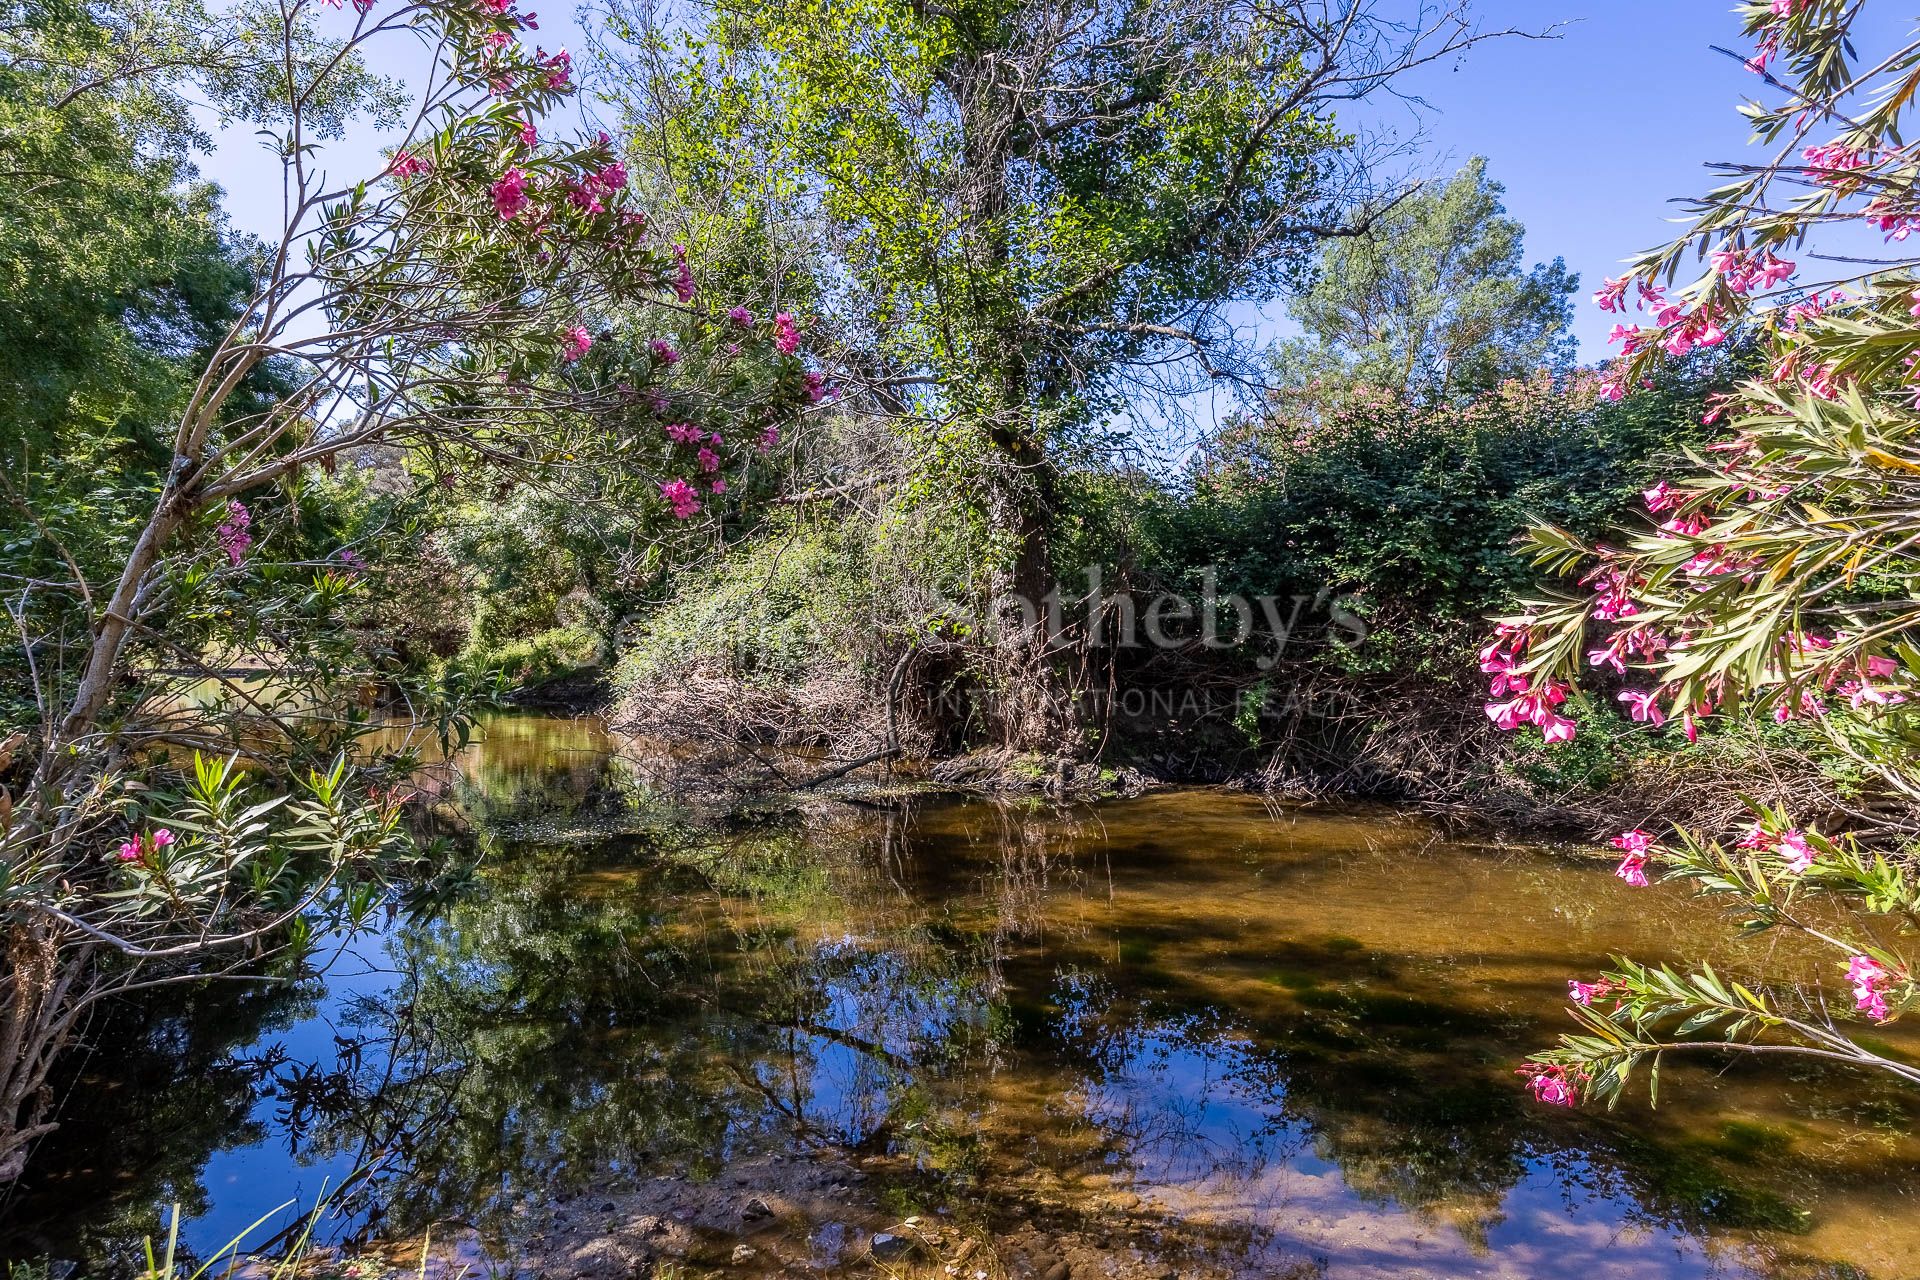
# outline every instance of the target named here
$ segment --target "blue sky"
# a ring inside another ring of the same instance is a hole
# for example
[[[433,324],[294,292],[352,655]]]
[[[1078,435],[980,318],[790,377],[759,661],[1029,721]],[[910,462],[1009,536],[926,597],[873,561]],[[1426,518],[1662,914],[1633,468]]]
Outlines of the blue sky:
[[[1584,301],[1605,276],[1619,274],[1619,259],[1672,238],[1672,198],[1704,192],[1714,184],[1705,163],[1741,157],[1749,132],[1736,104],[1764,87],[1741,63],[1711,51],[1711,45],[1743,49],[1739,26],[1726,0],[1482,0],[1479,10],[1485,27],[1557,28],[1555,40],[1498,40],[1475,48],[1451,65],[1423,70],[1415,85],[1432,107],[1420,117],[1433,148],[1431,163],[1441,172],[1477,153],[1488,157],[1490,174],[1505,185],[1507,210],[1526,225],[1529,260],[1561,256],[1582,278],[1582,305],[1576,308],[1575,328],[1587,360],[1603,355],[1612,320]],[[1382,119],[1409,128],[1412,112],[1394,107]]]
[[[1371,124],[1425,137],[1417,171],[1445,175],[1475,153],[1488,156],[1491,175],[1506,186],[1508,211],[1526,225],[1529,261],[1562,256],[1583,281],[1575,323],[1585,360],[1602,357],[1611,321],[1585,302],[1586,295],[1628,255],[1672,236],[1670,198],[1702,192],[1712,183],[1704,163],[1741,155],[1748,133],[1735,108],[1741,97],[1759,92],[1761,83],[1736,61],[1712,52],[1710,46],[1742,47],[1730,0],[1481,0],[1476,9],[1485,28],[1555,29],[1553,40],[1492,40],[1443,65],[1425,68],[1406,85],[1426,101],[1422,110],[1382,100],[1361,109]],[[277,175],[250,135],[234,129],[202,169],[228,190],[228,205],[241,228],[270,230],[277,215]],[[548,47],[583,45],[578,26],[547,0],[540,35]],[[376,140],[364,134],[352,138],[339,159],[364,165]]]

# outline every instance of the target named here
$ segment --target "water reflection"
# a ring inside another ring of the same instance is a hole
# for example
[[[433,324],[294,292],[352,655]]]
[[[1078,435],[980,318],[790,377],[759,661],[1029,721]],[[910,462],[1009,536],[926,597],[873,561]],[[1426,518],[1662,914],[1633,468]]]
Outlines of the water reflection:
[[[434,917],[359,943],[320,992],[291,986],[217,1025],[204,1008],[160,1017],[121,1059],[95,1058],[71,1134],[116,1127],[142,1143],[98,1152],[91,1185],[63,1164],[9,1207],[18,1252],[28,1205],[41,1243],[110,1259],[168,1195],[187,1199],[202,1249],[303,1185],[365,1169],[337,1233],[366,1236],[462,1222],[508,1257],[525,1206],[674,1169],[708,1176],[749,1155],[798,1147],[887,1158],[905,1202],[959,1206],[1011,1231],[1041,1214],[1185,1270],[1354,1276],[1902,1275],[1920,1159],[1908,1101],[1889,1087],[1815,1068],[1675,1071],[1662,1111],[1614,1118],[1543,1112],[1512,1079],[1512,1060],[1555,1029],[1564,978],[1618,950],[1653,956],[1696,940],[1737,973],[1719,926],[1673,894],[1626,895],[1605,873],[1537,854],[1441,845],[1421,826],[1390,817],[1269,811],[1251,797],[1184,792],[1069,814],[973,804],[876,813],[829,805],[791,821],[708,820],[666,806],[593,724],[509,719],[430,785],[487,851],[471,891]],[[137,1098],[116,1091],[117,1067],[163,1058],[171,1026],[240,1048],[197,1048]],[[174,1127],[164,1117],[185,1100],[202,1123]]]

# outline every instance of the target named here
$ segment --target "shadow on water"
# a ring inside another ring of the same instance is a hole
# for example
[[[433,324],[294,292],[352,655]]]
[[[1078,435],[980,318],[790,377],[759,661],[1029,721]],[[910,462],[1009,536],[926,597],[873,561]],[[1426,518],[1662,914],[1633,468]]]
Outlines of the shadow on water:
[[[1342,1276],[1900,1276],[1920,1239],[1910,1203],[1920,1170],[1911,1100],[1891,1087],[1818,1068],[1670,1069],[1658,1113],[1635,1101],[1611,1117],[1543,1110],[1513,1076],[1514,1060],[1564,1027],[1563,983],[1617,953],[1703,952],[1736,973],[1758,955],[1731,946],[1718,922],[1676,893],[1625,891],[1600,868],[1536,852],[1448,844],[1399,816],[1273,809],[1248,796],[1184,791],[1071,812],[962,803],[884,813],[828,806],[783,823],[708,823],[663,805],[593,723],[510,718],[426,785],[473,829],[486,855],[469,891],[438,913],[354,943],[322,980],[201,993],[97,1027],[58,1135],[5,1205],[8,1252],[86,1258],[93,1274],[111,1275],[172,1199],[186,1206],[191,1244],[209,1250],[285,1199],[364,1170],[332,1231],[348,1239],[461,1223],[507,1258],[528,1206],[662,1173],[712,1178],[742,1158],[796,1149],[881,1158],[898,1211],[949,1209],[1008,1232],[1037,1221],[1166,1260],[1170,1270]]]

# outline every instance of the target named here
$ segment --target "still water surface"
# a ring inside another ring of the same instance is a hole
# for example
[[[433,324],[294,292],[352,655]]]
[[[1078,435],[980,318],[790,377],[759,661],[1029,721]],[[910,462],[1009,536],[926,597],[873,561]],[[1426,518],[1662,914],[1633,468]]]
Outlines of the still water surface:
[[[4,1206],[6,1252],[76,1258],[106,1276],[174,1200],[186,1206],[188,1243],[208,1252],[280,1204],[363,1173],[331,1233],[391,1235],[454,1222],[507,1260],[526,1205],[669,1170],[702,1179],[756,1153],[814,1148],[895,1157],[900,1207],[962,1212],[1010,1231],[1039,1212],[1073,1216],[1181,1271],[1371,1277],[1920,1276],[1916,1101],[1896,1086],[1811,1066],[1669,1067],[1657,1112],[1639,1095],[1610,1116],[1564,1113],[1534,1104],[1513,1073],[1515,1061],[1565,1027],[1564,984],[1618,954],[1704,953],[1736,974],[1760,953],[1731,946],[1718,920],[1676,892],[1626,890],[1599,865],[1547,851],[1450,842],[1398,815],[1277,807],[1246,795],[1194,789],[1080,809],[941,802],[887,810],[827,804],[796,818],[705,820],[667,807],[595,722],[503,717],[434,784],[485,855],[452,902],[351,944],[318,982],[196,994],[97,1031],[87,1073],[65,1101],[66,1127]]]

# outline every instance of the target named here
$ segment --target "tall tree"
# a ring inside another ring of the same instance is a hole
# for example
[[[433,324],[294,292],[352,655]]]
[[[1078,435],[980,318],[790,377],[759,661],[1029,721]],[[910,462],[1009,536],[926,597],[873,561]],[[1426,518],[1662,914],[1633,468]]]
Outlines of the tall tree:
[[[1421,190],[1375,220],[1365,235],[1328,242],[1320,250],[1312,285],[1290,302],[1290,312],[1305,334],[1278,352],[1283,370],[1296,378],[1334,371],[1426,401],[1476,391],[1545,367],[1558,371],[1571,366],[1576,350],[1568,329],[1578,277],[1569,273],[1561,259],[1523,269],[1523,228],[1501,205],[1502,186],[1487,177],[1485,159],[1478,157],[1437,188]]]
[[[1336,109],[1487,37],[1468,21],[1466,0],[1419,5],[1413,19],[1374,0],[853,0],[793,0],[668,10],[642,0],[612,0],[611,57],[637,146],[654,148],[689,210],[695,246],[756,251],[800,241],[788,282],[794,296],[820,311],[850,387],[926,447],[919,490],[965,495],[953,519],[979,531],[983,598],[1039,603],[1050,589],[1049,536],[1056,512],[1057,450],[1091,437],[1139,396],[1198,389],[1245,366],[1225,304],[1273,297],[1321,239],[1361,232],[1395,196],[1372,185],[1368,148],[1336,119]],[[994,718],[1011,743],[1059,747],[1071,733],[1072,716],[1036,625],[996,651]]]

